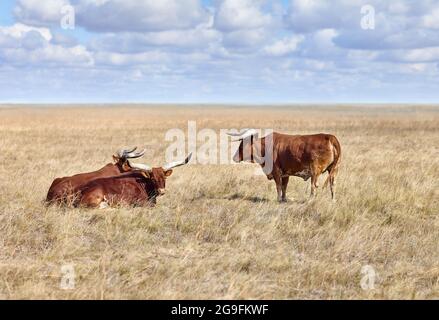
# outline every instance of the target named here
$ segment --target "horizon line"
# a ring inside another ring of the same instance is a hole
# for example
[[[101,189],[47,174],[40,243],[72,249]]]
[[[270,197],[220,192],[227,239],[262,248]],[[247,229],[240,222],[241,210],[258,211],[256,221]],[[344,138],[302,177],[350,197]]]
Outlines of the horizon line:
[[[310,105],[347,105],[411,105],[439,105],[439,101],[437,102],[383,102],[379,101],[365,102],[358,101],[346,102],[321,102],[317,101],[303,102],[91,102],[36,102],[16,102],[0,101],[0,106],[5,105],[14,105],[21,106],[19,105],[52,106],[60,105],[63,106],[71,106],[76,105],[83,106],[90,105],[103,106],[108,105],[112,106],[121,105],[164,105],[162,106],[177,105],[185,106],[192,105],[201,105],[224,106],[266,106],[270,105],[275,106],[287,106]]]

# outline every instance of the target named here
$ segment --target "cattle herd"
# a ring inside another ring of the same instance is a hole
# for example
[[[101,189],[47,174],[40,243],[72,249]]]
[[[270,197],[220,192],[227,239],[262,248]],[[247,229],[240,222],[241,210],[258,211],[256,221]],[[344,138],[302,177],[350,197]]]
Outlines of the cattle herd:
[[[154,206],[158,197],[164,194],[166,179],[173,173],[172,169],[189,163],[192,154],[183,160],[166,164],[160,167],[151,167],[147,165],[133,162],[132,159],[143,157],[145,150],[136,153],[137,148],[129,150],[120,150],[113,155],[114,163],[110,163],[96,171],[55,179],[49,189],[46,199],[46,203],[79,207],[98,208],[105,208],[109,206],[122,205],[140,206],[145,205]],[[254,129],[246,129],[238,134],[230,134],[240,142],[239,147],[232,159],[236,162],[250,162],[259,164],[269,180],[275,180],[279,202],[286,201],[286,191],[290,176],[300,177],[306,181],[311,177],[311,196],[315,196],[315,191],[318,186],[318,178],[322,173],[329,172],[324,187],[329,183],[332,199],[335,200],[335,179],[341,159],[341,148],[339,142],[335,136],[328,134],[302,135],[288,135],[275,132],[258,139],[258,132]]]

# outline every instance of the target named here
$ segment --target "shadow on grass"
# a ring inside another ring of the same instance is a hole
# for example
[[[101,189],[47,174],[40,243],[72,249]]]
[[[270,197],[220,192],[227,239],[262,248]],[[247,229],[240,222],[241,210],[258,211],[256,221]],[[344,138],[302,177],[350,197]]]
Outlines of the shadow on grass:
[[[229,196],[223,198],[225,199],[230,200],[237,200],[237,199],[249,201],[255,203],[266,202],[270,202],[270,200],[268,198],[256,196],[247,196],[237,193],[235,193]]]

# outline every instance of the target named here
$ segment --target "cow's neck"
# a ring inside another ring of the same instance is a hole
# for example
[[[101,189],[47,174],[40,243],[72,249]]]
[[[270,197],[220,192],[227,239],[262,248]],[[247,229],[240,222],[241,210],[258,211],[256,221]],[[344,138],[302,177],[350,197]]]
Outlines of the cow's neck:
[[[96,172],[102,175],[117,174],[125,172],[126,171],[122,169],[124,168],[118,163],[114,164],[113,163],[109,163],[103,167]]]

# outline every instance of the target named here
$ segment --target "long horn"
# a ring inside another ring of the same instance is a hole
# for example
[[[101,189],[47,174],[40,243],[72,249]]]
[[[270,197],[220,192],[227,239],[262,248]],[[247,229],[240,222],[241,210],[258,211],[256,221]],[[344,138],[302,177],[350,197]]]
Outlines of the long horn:
[[[238,139],[234,140],[235,141],[243,140],[251,136],[256,136],[260,133],[255,129],[244,129],[246,130],[242,133],[238,135],[232,135]]]
[[[239,133],[227,133],[227,135],[234,137],[239,137],[243,135],[249,130],[251,129],[247,128],[240,131],[242,132]]]
[[[142,170],[147,171],[151,171],[152,169],[151,167],[145,164],[133,163],[132,164],[129,160],[128,162],[130,167],[134,169]]]
[[[173,168],[187,164],[190,160],[192,156],[192,153],[190,153],[186,159],[182,161],[177,161],[169,163],[164,165],[163,168],[165,171]]]
[[[145,154],[146,150],[147,149],[144,149],[140,152],[131,152],[126,154],[125,157],[128,158],[132,158],[130,159],[142,157]]]
[[[136,147],[132,148],[134,149],[129,150],[125,149],[121,149],[116,152],[115,155],[116,156],[120,158],[128,157],[127,156],[127,154],[129,154],[133,152],[138,148]]]

